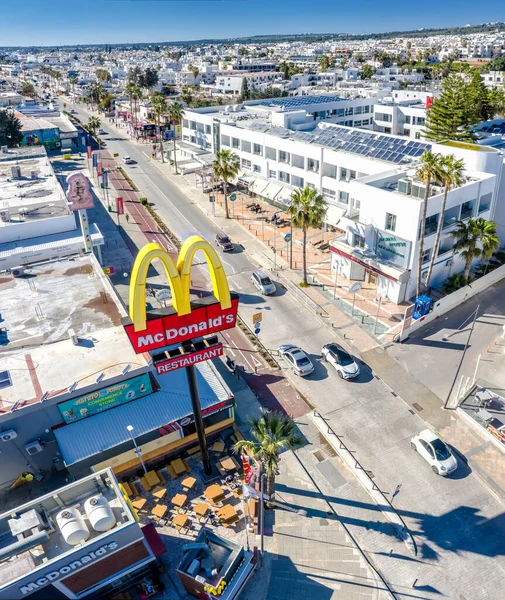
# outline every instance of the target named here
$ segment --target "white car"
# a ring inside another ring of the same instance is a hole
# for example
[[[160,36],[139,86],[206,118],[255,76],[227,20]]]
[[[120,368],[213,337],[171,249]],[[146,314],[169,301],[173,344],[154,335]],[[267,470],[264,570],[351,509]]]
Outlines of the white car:
[[[358,365],[354,358],[339,345],[335,343],[329,343],[322,347],[322,355],[325,360],[334,366],[338,374],[341,379],[353,379],[358,377],[360,373],[360,370]]]
[[[457,460],[450,449],[434,432],[429,429],[425,429],[412,438],[411,443],[411,448],[419,453],[430,465],[434,473],[445,476],[455,471],[458,465]]]
[[[314,370],[314,366],[304,351],[292,344],[283,344],[278,349],[279,353],[286,361],[292,369],[294,373],[302,377],[311,374]]]
[[[122,159],[124,164],[130,164],[134,162],[130,156],[124,156]]]

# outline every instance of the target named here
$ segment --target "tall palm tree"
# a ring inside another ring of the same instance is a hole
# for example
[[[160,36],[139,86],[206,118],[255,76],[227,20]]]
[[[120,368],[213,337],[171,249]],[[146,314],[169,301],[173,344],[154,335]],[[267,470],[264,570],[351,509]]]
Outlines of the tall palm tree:
[[[230,218],[229,214],[227,192],[227,187],[229,180],[237,176],[240,168],[240,161],[239,156],[234,153],[230,150],[222,150],[216,153],[216,159],[213,164],[214,176],[223,182],[223,187],[225,207],[225,215],[228,220]]]
[[[499,240],[496,234],[496,224],[480,217],[475,219],[470,218],[467,223],[463,221],[458,221],[454,236],[457,240],[452,249],[461,251],[461,255],[465,260],[464,278],[468,279],[470,275],[470,271],[474,257],[488,259],[499,246]]]
[[[425,230],[427,210],[431,189],[431,181],[439,178],[441,158],[440,154],[435,154],[426,150],[420,159],[420,166],[417,171],[417,177],[423,181],[425,185],[425,193],[422,205],[421,225],[418,262],[417,275],[417,281],[416,296],[420,296],[422,287],[421,274],[423,261],[424,243]]]
[[[106,92],[101,82],[96,81],[88,86],[88,92],[91,99],[92,103],[98,105],[100,101],[104,96]]]
[[[175,170],[176,175],[178,172],[176,154],[176,125],[181,122],[185,114],[183,105],[178,102],[173,102],[168,106],[167,113],[169,119],[173,125],[173,155]]]
[[[296,447],[302,443],[302,437],[298,434],[296,425],[292,418],[277,412],[265,412],[258,418],[250,418],[251,432],[256,441],[248,440],[240,440],[234,446],[234,451],[238,453],[248,452],[263,465],[267,475],[266,496],[273,498],[275,491],[275,477],[280,461],[280,454],[283,450]]]
[[[188,105],[189,105],[193,99],[193,93],[191,89],[187,86],[185,86],[182,91],[180,95],[180,100]]]
[[[137,102],[143,98],[143,92],[141,87],[137,84],[132,84],[131,87],[129,85],[129,90],[130,100],[133,100],[134,110],[133,117],[134,121],[133,126],[133,131],[135,135],[135,126],[137,122]]]
[[[153,109],[154,114],[157,121],[157,125],[160,147],[161,154],[161,158],[163,163],[165,162],[162,137],[161,130],[161,117],[167,114],[167,107],[166,100],[164,96],[161,92],[155,92],[151,98],[151,102]]]
[[[101,124],[100,120],[97,116],[93,116],[89,118],[88,124],[88,128],[91,132],[94,137],[96,136],[96,133],[99,128]]]
[[[455,155],[449,155],[441,158],[440,163],[440,170],[438,176],[440,181],[444,186],[444,193],[440,215],[437,226],[436,236],[432,250],[427,276],[425,282],[425,286],[428,287],[430,281],[435,260],[438,250],[443,226],[444,216],[448,192],[454,187],[458,187],[462,185],[464,181],[464,161],[456,159]]]
[[[294,191],[291,197],[291,203],[286,212],[290,215],[292,224],[295,228],[301,228],[303,233],[303,284],[307,285],[306,243],[307,239],[307,230],[311,227],[316,227],[321,224],[325,216],[328,206],[322,195],[314,188],[305,187],[304,189],[298,189]]]
[[[72,96],[74,100],[75,92],[75,86],[78,82],[78,77],[74,75],[69,78],[69,82],[71,86],[72,92]]]

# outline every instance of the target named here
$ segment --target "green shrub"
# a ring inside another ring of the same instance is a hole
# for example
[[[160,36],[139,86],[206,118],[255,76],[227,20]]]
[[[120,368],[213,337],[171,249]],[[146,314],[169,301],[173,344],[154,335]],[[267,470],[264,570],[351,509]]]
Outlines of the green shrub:
[[[463,273],[452,274],[442,285],[443,290],[447,293],[451,293],[469,284],[471,280],[471,277],[465,278]]]
[[[141,197],[139,200],[141,204],[141,205],[146,206],[150,205],[149,204],[148,199],[145,197]]]

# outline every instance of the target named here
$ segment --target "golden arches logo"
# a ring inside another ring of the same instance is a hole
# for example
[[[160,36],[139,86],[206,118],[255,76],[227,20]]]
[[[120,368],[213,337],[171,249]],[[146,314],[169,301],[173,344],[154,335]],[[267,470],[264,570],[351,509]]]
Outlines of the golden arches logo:
[[[160,259],[166,272],[172,295],[173,306],[179,316],[184,316],[191,312],[190,284],[192,263],[195,253],[199,250],[203,251],[209,267],[214,294],[219,301],[222,309],[229,309],[232,305],[231,297],[227,279],[222,263],[215,249],[205,240],[200,236],[196,235],[190,237],[183,243],[178,256],[176,265],[164,248],[159,243],[149,243],[140,250],[137,256],[132,270],[129,297],[129,313],[135,332],[146,330],[146,280],[149,267],[154,259]]]

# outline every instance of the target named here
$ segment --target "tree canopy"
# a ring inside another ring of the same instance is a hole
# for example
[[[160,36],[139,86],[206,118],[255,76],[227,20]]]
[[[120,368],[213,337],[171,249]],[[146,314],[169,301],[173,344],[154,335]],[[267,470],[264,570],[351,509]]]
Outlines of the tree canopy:
[[[11,113],[7,111],[0,109],[0,146],[15,147],[22,141],[23,137],[20,120]]]

